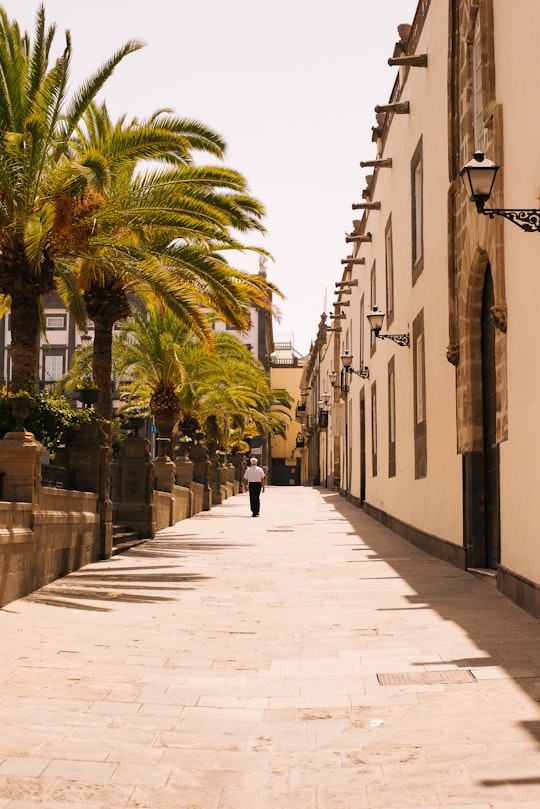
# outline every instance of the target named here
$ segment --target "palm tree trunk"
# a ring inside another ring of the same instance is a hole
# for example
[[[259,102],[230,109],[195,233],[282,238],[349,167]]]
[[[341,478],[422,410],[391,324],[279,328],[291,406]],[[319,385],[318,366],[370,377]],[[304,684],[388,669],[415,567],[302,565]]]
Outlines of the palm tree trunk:
[[[31,392],[35,392],[38,360],[40,310],[39,312],[39,296],[26,295],[17,295],[13,297],[11,305],[11,389],[16,392],[24,388]]]
[[[153,416],[154,416],[159,438],[168,439],[165,452],[171,459],[174,459],[174,449],[173,444],[174,432],[177,425],[180,412],[180,403],[177,395],[173,388],[159,388],[152,396],[150,402],[150,410]]]
[[[112,339],[114,322],[107,316],[94,315],[94,326],[93,371],[93,380],[99,391],[99,399],[95,407],[96,414],[102,418],[112,421]]]
[[[96,414],[104,419],[112,421],[112,345],[114,324],[129,315],[130,310],[125,291],[120,282],[107,285],[91,284],[84,294],[88,314],[94,323],[93,374],[93,380],[99,391],[99,399],[95,409]]]

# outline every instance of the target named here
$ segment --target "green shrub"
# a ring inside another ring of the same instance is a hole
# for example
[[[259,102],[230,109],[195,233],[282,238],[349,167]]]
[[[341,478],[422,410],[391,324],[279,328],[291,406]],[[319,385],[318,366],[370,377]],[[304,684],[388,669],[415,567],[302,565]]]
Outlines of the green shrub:
[[[24,394],[29,400],[29,415],[24,423],[24,427],[33,434],[53,456],[56,448],[70,439],[82,425],[90,423],[96,418],[92,410],[73,408],[67,399],[60,397],[54,397],[45,392],[32,395]],[[16,423],[12,415],[11,400],[13,396],[3,394],[0,398],[0,439],[5,433],[15,429]]]

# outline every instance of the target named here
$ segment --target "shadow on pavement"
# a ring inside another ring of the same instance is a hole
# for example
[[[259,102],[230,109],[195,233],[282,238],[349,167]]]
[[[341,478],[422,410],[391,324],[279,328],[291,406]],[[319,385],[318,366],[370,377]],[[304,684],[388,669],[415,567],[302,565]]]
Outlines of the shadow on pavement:
[[[352,549],[359,549],[358,532],[364,547],[374,553],[364,561],[366,572],[359,566],[359,579],[369,579],[368,565],[379,560],[389,565],[415,592],[408,597],[409,605],[402,610],[430,609],[437,612],[445,621],[452,622],[461,627],[485,655],[462,659],[451,658],[434,661],[439,667],[441,662],[464,669],[484,667],[496,667],[503,670],[527,695],[534,702],[540,702],[540,623],[488,584],[478,580],[468,573],[422,551],[402,537],[376,522],[361,509],[348,502],[340,494],[317,488],[324,500],[358,530],[349,532],[358,539],[351,541]],[[535,741],[540,743],[540,720],[520,722]],[[445,580],[451,581],[451,593],[440,585]],[[404,551],[396,550],[396,536],[403,545]],[[540,783],[540,778],[524,779],[524,783]],[[368,529],[375,523],[378,527],[377,535]],[[380,527],[388,532],[388,539],[381,537]],[[506,783],[510,780],[502,778],[500,783]],[[418,666],[425,666],[427,662],[423,661]],[[432,577],[429,566],[434,567]]]

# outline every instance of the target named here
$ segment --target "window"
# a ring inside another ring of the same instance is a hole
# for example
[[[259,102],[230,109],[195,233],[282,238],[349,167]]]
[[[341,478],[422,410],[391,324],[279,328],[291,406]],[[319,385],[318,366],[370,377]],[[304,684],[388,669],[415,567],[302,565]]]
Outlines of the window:
[[[412,214],[412,278],[414,284],[421,273],[423,269],[423,162],[422,139],[420,139],[411,163],[411,192]]]
[[[373,262],[370,275],[370,312],[376,304],[376,264],[377,263]],[[370,339],[370,344],[371,354],[373,354],[375,350],[376,346],[376,339],[375,334],[371,330]]]
[[[46,351],[43,356],[43,382],[49,383],[58,381],[64,374],[64,357],[65,359],[64,351],[60,352]]]
[[[386,282],[386,319],[387,325],[391,324],[394,318],[394,278],[393,255],[392,222],[390,216],[385,229],[385,260]]]
[[[423,311],[421,311],[413,322],[412,338],[413,354],[414,392],[414,435],[415,457],[415,478],[422,478],[427,476],[427,440],[426,417],[426,394],[424,321]]]
[[[366,322],[365,313],[365,300],[363,294],[360,302],[359,323],[360,327],[359,332],[359,349],[360,347],[359,366],[362,370],[364,366],[365,348],[365,341],[364,337],[365,333],[365,326]]]
[[[61,315],[46,315],[46,330],[66,330],[66,314]]]
[[[396,415],[395,402],[395,359],[393,356],[388,364],[388,441],[389,451],[388,474],[390,478],[396,476],[396,428],[395,419]]]
[[[473,124],[475,151],[485,151],[485,140],[483,98],[482,65],[482,43],[480,17],[480,13],[478,13],[476,19],[472,51],[473,94]]]
[[[371,387],[371,426],[372,448],[372,473],[373,477],[377,477],[377,453],[378,449],[377,440],[377,397],[376,382],[374,382]]]

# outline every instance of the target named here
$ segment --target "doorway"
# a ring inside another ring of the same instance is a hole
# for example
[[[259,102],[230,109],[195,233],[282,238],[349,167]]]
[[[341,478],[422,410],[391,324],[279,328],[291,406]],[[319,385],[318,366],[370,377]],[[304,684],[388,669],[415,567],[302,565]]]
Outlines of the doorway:
[[[494,322],[491,313],[494,302],[494,290],[491,269],[487,261],[478,307],[477,317],[471,324],[473,329],[476,321],[479,358],[478,369],[472,378],[473,398],[478,402],[477,423],[481,431],[481,443],[477,450],[463,454],[464,535],[468,567],[496,570],[500,562],[500,485],[499,452],[496,427],[497,411],[496,335]]]
[[[497,412],[496,391],[495,327],[491,312],[494,302],[493,280],[489,264],[486,269],[482,300],[481,341],[482,371],[483,456],[484,508],[484,528],[485,540],[484,567],[496,569],[500,561],[500,491],[499,446],[497,442],[496,421]]]
[[[365,395],[363,387],[360,394],[360,504],[364,503],[366,491],[366,456],[365,447],[366,435],[365,412]]]

